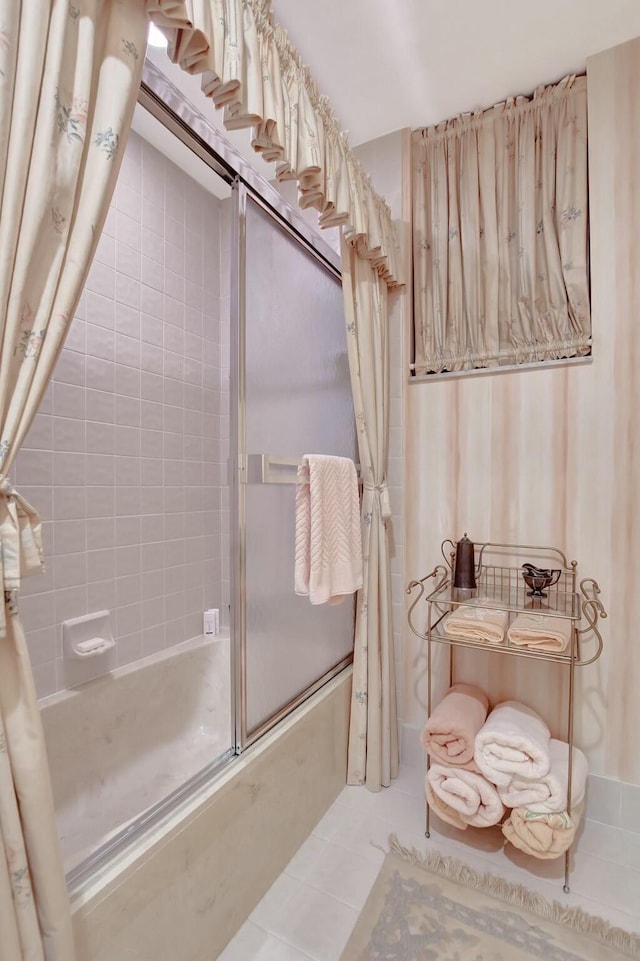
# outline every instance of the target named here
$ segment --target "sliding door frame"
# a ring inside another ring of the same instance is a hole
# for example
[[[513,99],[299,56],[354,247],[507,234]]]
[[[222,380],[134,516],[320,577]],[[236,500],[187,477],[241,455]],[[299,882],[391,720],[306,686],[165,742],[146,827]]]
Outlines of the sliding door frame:
[[[231,506],[230,550],[231,594],[230,614],[232,683],[231,688],[232,717],[235,725],[234,752],[240,754],[320,688],[352,663],[353,655],[344,658],[256,728],[249,731],[247,721],[246,647],[247,635],[246,610],[246,518],[245,491],[247,468],[245,437],[246,421],[245,345],[246,327],[245,291],[246,287],[246,203],[255,203],[282,229],[316,259],[323,268],[341,284],[340,256],[283,199],[279,192],[259,174],[193,106],[148,58],[145,62],[138,102],[232,187],[233,206],[230,268],[231,274],[230,436],[229,481]]]
[[[232,538],[234,544],[231,580],[231,632],[234,656],[236,753],[240,754],[353,661],[353,653],[341,660],[251,731],[248,726],[247,660],[246,485],[249,480],[246,447],[246,286],[247,278],[246,255],[246,220],[248,204],[254,203],[273,220],[276,227],[283,230],[312,255],[337,282],[341,285],[341,271],[326,259],[313,243],[302,237],[292,225],[290,219],[286,219],[249,186],[238,178],[233,185],[233,198],[231,282],[231,398],[236,400],[231,405],[230,436],[235,449],[230,451],[230,482]]]

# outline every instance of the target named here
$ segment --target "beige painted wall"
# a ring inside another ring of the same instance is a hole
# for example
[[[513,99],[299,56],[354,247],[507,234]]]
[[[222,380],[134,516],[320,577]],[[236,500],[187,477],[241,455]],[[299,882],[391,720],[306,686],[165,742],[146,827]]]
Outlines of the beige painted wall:
[[[629,732],[640,730],[640,112],[640,38],[593,57],[588,61],[593,333],[593,364],[411,385],[406,391],[405,478],[405,569],[408,577],[423,576],[438,562],[440,541],[468,530],[472,539],[556,544],[578,561],[580,574],[597,578],[610,616],[604,623],[605,652],[598,663],[578,672],[577,742],[588,752],[593,772],[640,784],[640,755],[630,748]],[[562,675],[555,666],[474,653],[462,668],[462,674],[485,685],[494,699],[516,695],[539,709],[561,734]],[[425,692],[424,659],[416,638],[404,632],[404,721],[419,725],[424,718]]]

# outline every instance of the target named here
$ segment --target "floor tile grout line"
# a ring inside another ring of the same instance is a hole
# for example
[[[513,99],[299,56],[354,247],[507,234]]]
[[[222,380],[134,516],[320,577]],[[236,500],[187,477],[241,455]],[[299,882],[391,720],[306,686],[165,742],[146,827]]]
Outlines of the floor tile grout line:
[[[292,875],[286,875],[299,884],[316,892],[324,895],[355,912],[360,913],[363,908],[354,905],[325,890],[324,888],[305,879],[296,878]],[[377,878],[377,874],[371,884],[370,891]],[[370,890],[367,895],[367,898],[369,896]]]
[[[329,838],[316,834],[314,829],[311,835],[318,840],[331,844],[349,853],[358,855],[361,859],[366,860],[366,857],[360,853],[360,846],[356,844],[351,846],[335,838]],[[389,851],[380,847],[376,842],[369,840],[367,843],[367,849],[370,847],[380,851],[385,855],[389,853]]]
[[[310,961],[320,961],[301,949],[279,933],[277,933],[261,924],[248,918],[254,926],[267,935],[295,950],[304,958]]]

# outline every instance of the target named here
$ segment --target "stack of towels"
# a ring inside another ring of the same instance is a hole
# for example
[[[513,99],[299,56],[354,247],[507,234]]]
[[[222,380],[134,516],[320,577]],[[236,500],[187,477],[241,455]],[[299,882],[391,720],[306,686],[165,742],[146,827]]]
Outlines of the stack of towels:
[[[446,635],[459,637],[469,641],[491,645],[504,644],[506,639],[512,645],[532,650],[555,653],[563,653],[570,646],[572,621],[568,619],[548,614],[523,612],[516,617],[509,628],[508,623],[508,612],[484,606],[481,598],[471,603],[460,606],[446,616],[443,622],[443,628]]]
[[[545,859],[558,857],[571,846],[583,810],[587,773],[586,757],[577,748],[573,749],[571,817],[567,812],[568,785],[567,780],[568,744],[552,738],[545,722],[531,709],[514,701],[499,703],[488,716],[488,699],[480,689],[471,685],[455,684],[432,713],[422,734],[422,742],[431,760],[425,784],[426,795],[431,808],[445,821],[458,828],[491,826],[501,822],[504,837],[524,852]]]

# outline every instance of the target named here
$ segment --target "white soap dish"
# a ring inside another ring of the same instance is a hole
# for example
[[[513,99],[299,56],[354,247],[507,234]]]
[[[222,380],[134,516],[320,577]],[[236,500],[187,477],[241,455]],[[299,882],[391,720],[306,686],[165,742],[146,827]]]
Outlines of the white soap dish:
[[[65,659],[86,659],[100,656],[113,649],[115,645],[109,620],[110,612],[105,610],[98,612],[67,620],[62,623],[63,633],[63,654]]]

